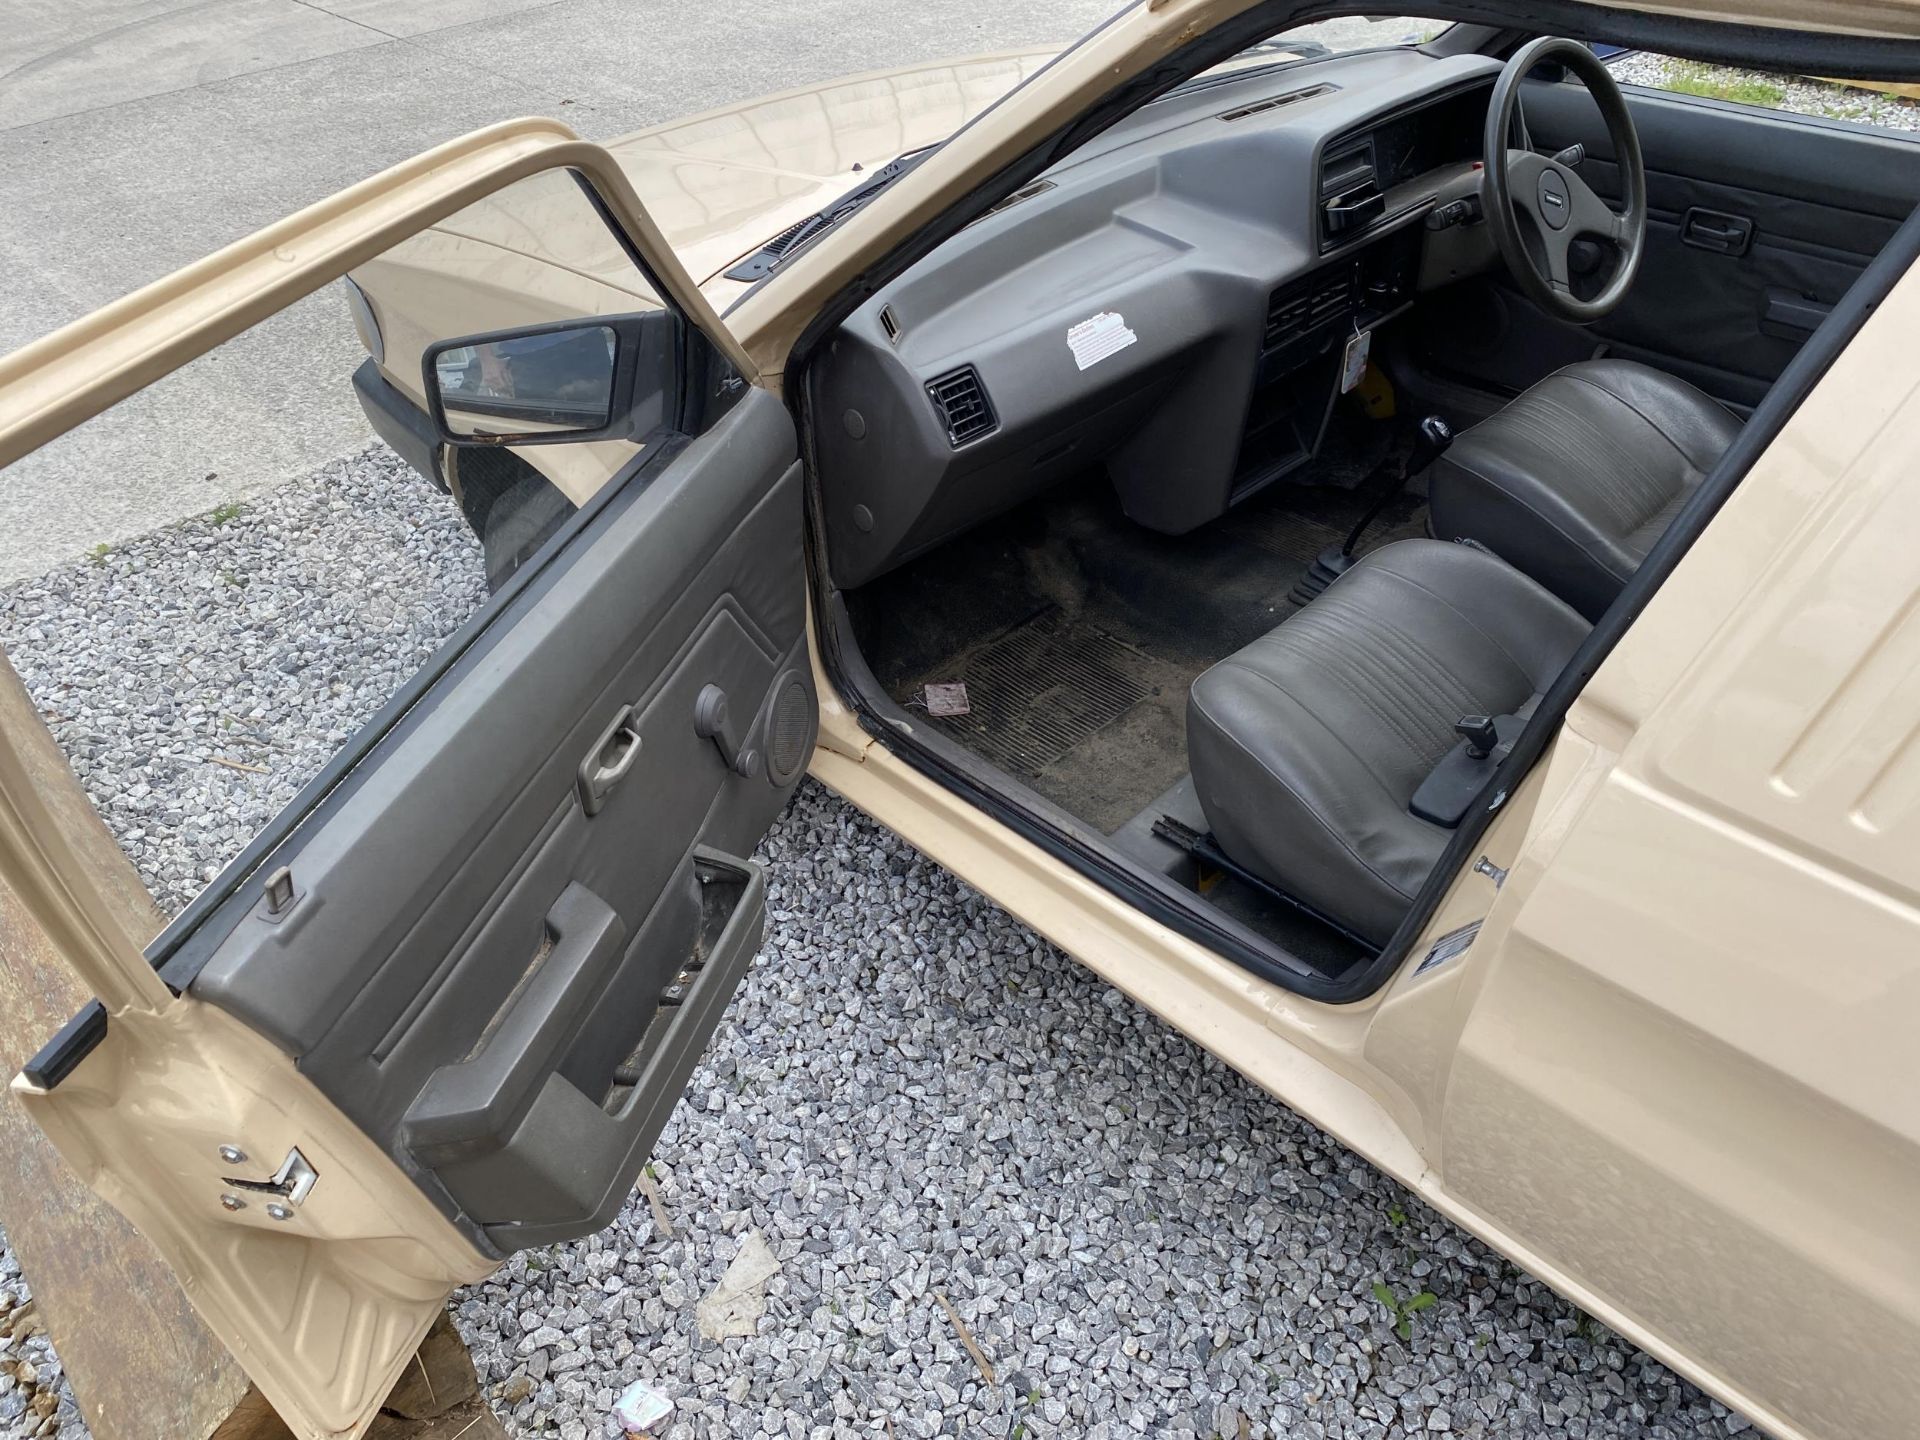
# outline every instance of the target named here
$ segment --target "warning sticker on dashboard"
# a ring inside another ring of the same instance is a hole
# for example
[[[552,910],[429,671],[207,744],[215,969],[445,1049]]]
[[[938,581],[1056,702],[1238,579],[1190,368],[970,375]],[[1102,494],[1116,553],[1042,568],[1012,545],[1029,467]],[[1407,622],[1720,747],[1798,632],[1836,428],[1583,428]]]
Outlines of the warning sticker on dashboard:
[[[1115,312],[1103,312],[1068,328],[1067,340],[1079,370],[1084,371],[1094,364],[1135,343],[1138,336],[1126,326],[1123,316]]]

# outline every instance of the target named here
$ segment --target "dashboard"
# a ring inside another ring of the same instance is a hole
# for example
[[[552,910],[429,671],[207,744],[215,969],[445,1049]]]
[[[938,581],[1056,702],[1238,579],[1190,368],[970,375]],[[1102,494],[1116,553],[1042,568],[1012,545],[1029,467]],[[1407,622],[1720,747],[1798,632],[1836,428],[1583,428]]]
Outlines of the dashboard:
[[[1428,290],[1491,260],[1479,237],[1463,241],[1459,201],[1477,194],[1482,129],[1498,62],[1475,56],[1436,57],[1395,49],[1202,80],[1144,107],[973,223],[854,312],[817,357],[808,375],[833,583],[852,589],[1045,488],[1103,462],[1131,520],[1173,535],[1205,523],[1312,460],[1338,392],[1344,337],[1394,318]]]

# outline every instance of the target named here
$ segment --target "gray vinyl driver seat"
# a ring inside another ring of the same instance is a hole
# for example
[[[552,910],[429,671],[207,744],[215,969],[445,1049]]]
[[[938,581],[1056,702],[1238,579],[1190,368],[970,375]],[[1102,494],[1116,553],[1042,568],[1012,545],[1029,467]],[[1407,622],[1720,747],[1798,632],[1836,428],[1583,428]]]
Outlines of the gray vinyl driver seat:
[[[1461,434],[1429,472],[1431,528],[1435,537],[1483,546],[1547,587],[1592,620],[1604,612],[1738,432],[1739,422],[1729,411],[1694,387],[1652,367],[1615,358],[1571,364],[1536,384],[1493,416]]]
[[[1464,715],[1527,715],[1590,629],[1574,610],[1506,562],[1467,546],[1423,539],[1395,542],[1363,557],[1318,598],[1251,644],[1204,672],[1190,688],[1187,745],[1193,782],[1213,836],[1231,860],[1377,946],[1389,939],[1452,832],[1413,814],[1408,806],[1425,778],[1460,743],[1453,728]]]

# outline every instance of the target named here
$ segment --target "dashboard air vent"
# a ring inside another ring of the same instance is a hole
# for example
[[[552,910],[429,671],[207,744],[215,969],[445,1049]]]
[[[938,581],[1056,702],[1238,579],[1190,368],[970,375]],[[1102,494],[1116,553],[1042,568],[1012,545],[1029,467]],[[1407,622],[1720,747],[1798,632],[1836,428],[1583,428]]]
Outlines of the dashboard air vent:
[[[1326,249],[1369,225],[1384,215],[1385,199],[1379,181],[1373,136],[1369,135],[1329,147],[1322,158],[1318,186],[1321,208],[1322,242]]]
[[[1351,264],[1343,264],[1307,276],[1282,286],[1271,297],[1263,341],[1263,353],[1275,350],[1311,335],[1324,326],[1346,317],[1354,303],[1356,271]]]
[[[974,367],[968,364],[926,383],[926,389],[945,425],[951,445],[958,448],[993,431],[998,423],[987,394]]]
[[[1226,122],[1234,122],[1258,114],[1331,93],[1339,88],[1330,84],[1318,84],[1239,107],[1219,114],[1217,118]]]
[[[898,343],[900,332],[900,325],[897,316],[890,304],[883,304],[879,317],[882,328],[889,342],[894,344]]]

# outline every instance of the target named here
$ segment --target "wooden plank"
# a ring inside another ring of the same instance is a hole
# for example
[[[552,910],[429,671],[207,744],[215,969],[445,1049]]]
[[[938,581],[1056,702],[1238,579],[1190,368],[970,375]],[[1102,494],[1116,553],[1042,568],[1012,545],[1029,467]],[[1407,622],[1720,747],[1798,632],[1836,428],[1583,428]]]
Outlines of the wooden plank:
[[[434,1418],[423,1420],[403,1420],[384,1412],[376,1418],[364,1440],[513,1440],[508,1431],[479,1397],[475,1397]]]
[[[1852,79],[1829,79],[1821,77],[1825,83],[1883,94],[1905,100],[1920,100],[1920,84]]]
[[[255,1387],[249,1387],[225,1420],[214,1433],[210,1440],[297,1440],[293,1432]]]
[[[367,1440],[511,1440],[479,1393],[478,1379],[470,1354],[447,1313],[440,1316],[417,1351],[415,1365],[404,1372],[365,1436]],[[295,1440],[291,1431],[256,1391],[250,1391],[211,1440]]]
[[[197,1440],[212,1435],[250,1388],[241,1368],[198,1319],[170,1271],[127,1221],[70,1173],[36,1126],[9,1095],[0,1110],[0,1220],[32,1290],[38,1310],[95,1440]],[[25,754],[37,784],[133,935],[156,934],[162,919],[137,875],[95,813],[10,665],[0,656],[0,724]],[[0,879],[0,1070],[10,1076],[91,998],[8,886]]]

